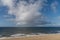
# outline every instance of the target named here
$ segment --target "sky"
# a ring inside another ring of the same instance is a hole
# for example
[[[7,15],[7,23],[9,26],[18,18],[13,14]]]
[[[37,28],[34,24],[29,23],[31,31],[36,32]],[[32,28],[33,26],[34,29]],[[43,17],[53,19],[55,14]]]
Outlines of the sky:
[[[38,27],[46,26],[50,27],[51,26],[57,26],[55,27],[60,26],[60,0],[0,0],[0,27],[27,27],[31,26],[29,27],[40,26]]]

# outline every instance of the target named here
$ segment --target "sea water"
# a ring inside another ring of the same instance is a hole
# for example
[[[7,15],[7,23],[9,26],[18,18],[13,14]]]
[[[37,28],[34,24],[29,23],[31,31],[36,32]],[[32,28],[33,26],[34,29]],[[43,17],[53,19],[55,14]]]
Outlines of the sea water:
[[[4,37],[17,36],[24,36],[29,35],[33,35],[46,34],[53,34],[60,33],[60,27],[0,27],[0,37]]]

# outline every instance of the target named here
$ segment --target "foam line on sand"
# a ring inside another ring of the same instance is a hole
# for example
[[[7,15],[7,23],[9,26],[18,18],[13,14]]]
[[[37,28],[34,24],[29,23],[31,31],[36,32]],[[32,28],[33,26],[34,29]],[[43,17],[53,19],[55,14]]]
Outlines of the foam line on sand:
[[[42,34],[38,35],[32,35],[20,37],[7,37],[0,39],[1,40],[60,40],[60,34]]]

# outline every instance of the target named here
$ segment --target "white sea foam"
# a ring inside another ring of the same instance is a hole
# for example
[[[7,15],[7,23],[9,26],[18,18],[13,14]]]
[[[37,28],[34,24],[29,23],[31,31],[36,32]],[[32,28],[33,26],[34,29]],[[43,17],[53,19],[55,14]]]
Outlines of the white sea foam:
[[[32,33],[30,34],[14,34],[10,36],[13,37],[26,37],[35,36],[39,36],[37,35],[41,36],[42,35],[43,36],[48,34],[38,33]]]
[[[11,35],[11,37],[15,37],[24,36],[27,34],[15,34]]]
[[[0,40],[5,39],[17,38],[28,37],[39,36],[45,36],[49,35],[49,34],[37,33],[32,33],[30,34],[14,34],[9,37],[1,37]],[[55,34],[54,33],[54,35],[55,35]]]

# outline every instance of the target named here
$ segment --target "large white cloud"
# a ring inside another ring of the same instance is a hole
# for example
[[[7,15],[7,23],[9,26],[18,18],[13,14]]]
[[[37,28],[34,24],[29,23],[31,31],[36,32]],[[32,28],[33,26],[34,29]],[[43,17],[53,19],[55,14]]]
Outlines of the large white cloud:
[[[1,0],[1,1],[3,4],[4,5],[8,7],[9,9],[8,14],[15,15],[16,16],[15,21],[16,21],[16,25],[33,25],[39,22],[40,23],[42,21],[39,21],[45,18],[43,17],[41,12],[38,11],[41,10],[43,6],[43,2],[47,0],[38,0],[34,2],[34,0],[29,0],[29,4],[27,1],[23,0],[20,0],[17,4],[16,1],[18,0]]]

